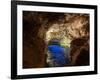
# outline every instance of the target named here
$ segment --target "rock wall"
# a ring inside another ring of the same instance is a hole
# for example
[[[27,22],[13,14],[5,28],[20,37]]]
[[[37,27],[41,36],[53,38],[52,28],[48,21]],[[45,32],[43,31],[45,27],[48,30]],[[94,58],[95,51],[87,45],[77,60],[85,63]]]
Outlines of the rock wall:
[[[89,37],[79,37],[81,38],[74,39],[71,43],[71,52],[70,53],[71,65],[82,66],[89,65],[89,54],[90,56],[89,51]]]
[[[46,42],[46,34],[48,31],[50,27],[54,26],[54,24],[57,24],[60,29],[60,31],[65,32],[65,36],[69,39],[70,39],[70,45],[71,50],[70,55],[70,65],[89,65],[89,16],[88,14],[84,14],[68,13],[60,13],[42,12],[24,11],[23,12],[23,68],[38,68],[45,67],[47,65],[46,62],[47,43]],[[77,47],[74,47],[75,46]],[[85,60],[87,61],[84,61]]]
[[[47,56],[43,53],[46,53],[44,51],[45,47],[45,43],[43,39],[38,36],[38,32],[41,26],[41,25],[38,19],[39,19],[38,16],[35,16],[37,15],[30,12],[24,12],[23,15],[23,68],[35,68],[44,67],[45,63],[45,56]]]

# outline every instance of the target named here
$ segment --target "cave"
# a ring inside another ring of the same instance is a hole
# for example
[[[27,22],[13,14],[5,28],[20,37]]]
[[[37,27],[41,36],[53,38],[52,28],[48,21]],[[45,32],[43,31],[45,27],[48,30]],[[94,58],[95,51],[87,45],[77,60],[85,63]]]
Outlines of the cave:
[[[67,13],[49,12],[45,12],[27,11],[23,11],[23,68],[37,68],[52,67],[77,66],[82,66],[89,65],[89,14],[71,13]],[[50,49],[54,49],[55,52],[51,52],[53,51]],[[58,48],[59,46],[59,50]],[[51,47],[52,46],[54,47]],[[54,54],[51,54],[52,53]]]

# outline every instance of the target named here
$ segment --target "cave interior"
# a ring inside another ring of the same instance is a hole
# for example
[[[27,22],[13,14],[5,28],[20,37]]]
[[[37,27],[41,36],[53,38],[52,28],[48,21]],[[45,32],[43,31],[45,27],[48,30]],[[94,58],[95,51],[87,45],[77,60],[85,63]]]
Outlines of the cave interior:
[[[89,28],[89,14],[79,13],[67,13],[49,12],[45,12],[27,11],[23,11],[23,68],[38,68],[51,67],[76,66],[82,66],[89,65]],[[48,47],[49,46],[50,46],[53,45],[53,48],[56,52],[54,52],[54,54],[55,55],[53,58],[51,52]],[[62,49],[64,54],[63,56],[59,51],[61,51],[57,49],[59,45],[60,48],[58,49]],[[55,57],[55,56],[59,56],[61,57]],[[57,55],[55,54],[57,53]],[[63,62],[64,64],[62,64]],[[54,47],[55,46],[57,47]],[[64,62],[65,60],[65,63]]]

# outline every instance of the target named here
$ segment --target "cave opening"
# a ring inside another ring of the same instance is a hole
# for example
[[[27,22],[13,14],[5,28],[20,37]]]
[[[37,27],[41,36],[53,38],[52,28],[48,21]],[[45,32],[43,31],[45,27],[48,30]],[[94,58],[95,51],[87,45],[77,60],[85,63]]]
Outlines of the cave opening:
[[[51,26],[46,33],[45,41],[47,45],[47,50],[46,54],[47,56],[46,61],[48,66],[51,67],[58,67],[65,66],[69,65],[70,61],[69,57],[70,59],[70,53],[69,55],[70,51],[70,42],[71,42],[70,38],[67,37],[66,30],[65,28],[67,27],[61,24],[54,24],[52,25]]]

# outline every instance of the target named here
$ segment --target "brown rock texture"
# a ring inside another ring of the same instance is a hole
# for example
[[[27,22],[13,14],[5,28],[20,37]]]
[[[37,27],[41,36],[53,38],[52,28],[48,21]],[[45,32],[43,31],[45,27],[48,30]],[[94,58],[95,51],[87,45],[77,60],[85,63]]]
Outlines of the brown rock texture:
[[[87,14],[69,13],[62,13],[44,12],[27,11],[23,11],[23,68],[41,68],[46,67],[47,63],[46,64],[47,50],[47,43],[45,39],[46,39],[46,33],[53,24],[57,24],[60,31],[65,32],[66,37],[69,38],[71,42],[70,43],[71,47],[70,45],[71,50],[70,53],[70,65],[74,65],[72,66],[79,65],[77,66],[85,65],[89,65],[89,15]],[[58,31],[57,35],[59,33]]]
[[[82,37],[80,38],[74,39],[71,43],[71,52],[70,53],[71,65],[82,66],[89,65],[89,54],[90,56],[89,51],[89,41],[88,37]]]

